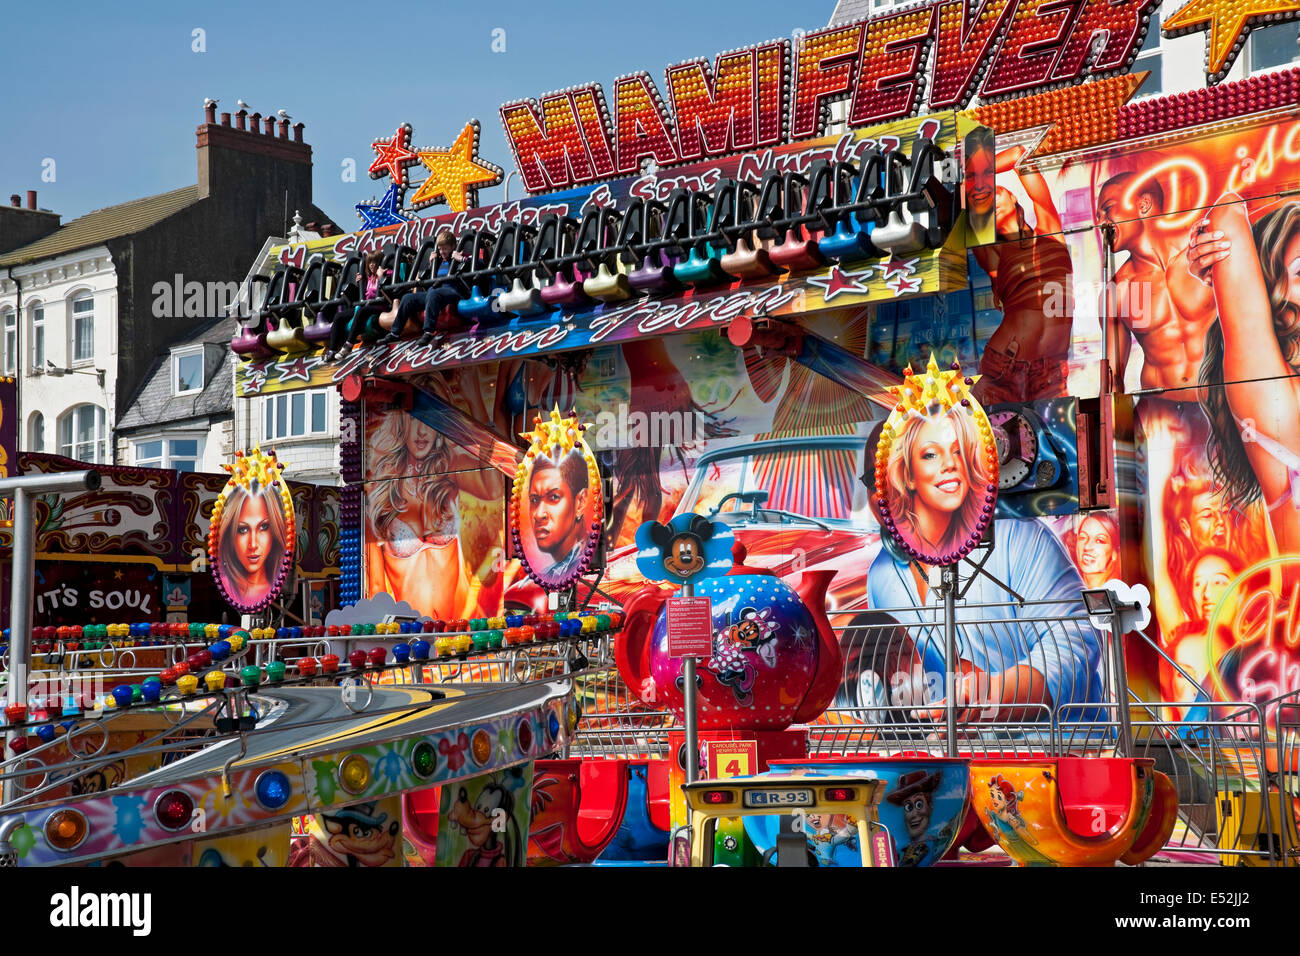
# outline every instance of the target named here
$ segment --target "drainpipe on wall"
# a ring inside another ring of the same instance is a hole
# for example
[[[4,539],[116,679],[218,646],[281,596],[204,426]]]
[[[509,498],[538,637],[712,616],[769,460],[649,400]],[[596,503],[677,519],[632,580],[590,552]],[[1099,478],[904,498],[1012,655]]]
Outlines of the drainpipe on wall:
[[[24,443],[25,426],[23,418],[21,357],[23,353],[21,344],[22,340],[21,330],[23,325],[22,304],[22,282],[13,275],[12,266],[7,266],[7,278],[15,283],[16,291],[15,320],[15,402],[16,406],[14,411],[16,426],[15,433],[16,439],[15,454],[19,451]],[[13,473],[17,475],[17,460],[13,464]]]

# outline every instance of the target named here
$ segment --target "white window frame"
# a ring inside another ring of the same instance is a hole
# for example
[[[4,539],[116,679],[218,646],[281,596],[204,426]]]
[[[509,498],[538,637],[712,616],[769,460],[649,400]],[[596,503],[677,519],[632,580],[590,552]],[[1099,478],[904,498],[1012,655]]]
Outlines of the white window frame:
[[[27,439],[28,451],[42,454],[45,450],[45,422],[43,413],[37,411],[29,418]]]
[[[175,470],[176,460],[193,461],[193,471],[201,471],[206,442],[204,434],[196,432],[157,434],[131,439],[131,453],[132,461],[136,466],[171,470]],[[196,443],[196,451],[194,455],[174,455],[173,443],[180,441],[192,441]],[[141,457],[142,446],[152,442],[160,443],[160,456]]]
[[[69,358],[69,367],[92,364],[95,359],[95,303],[94,292],[87,290],[82,290],[72,294],[67,301],[68,314]],[[77,349],[79,323],[89,320],[89,356],[79,357]],[[87,301],[92,304],[88,313],[77,313],[76,305]]]
[[[172,392],[174,396],[194,395],[202,392],[206,384],[205,352],[202,346],[177,350],[171,353],[171,365]],[[180,379],[180,359],[196,356],[199,360],[200,366],[200,382],[196,388],[182,389]]]
[[[15,376],[17,372],[18,311],[11,307],[6,307],[0,315],[0,324],[3,328],[4,339],[3,348],[3,373],[8,376]]]
[[[44,302],[38,301],[30,304],[28,308],[28,318],[30,341],[31,368],[34,373],[40,373],[45,371],[47,356],[45,346],[45,309]]]
[[[59,454],[65,457],[94,464],[108,464],[106,409],[92,403],[81,403],[68,409],[59,417],[56,425]],[[94,435],[89,444],[93,446],[92,457],[78,457],[80,446],[87,443],[77,441],[77,424],[76,415],[84,409],[95,415]],[[71,421],[69,442],[64,441],[64,423]]]
[[[1255,42],[1258,35],[1269,29],[1278,28],[1300,33],[1300,24],[1294,21],[1289,22],[1261,24],[1260,26],[1252,28],[1244,44],[1247,64],[1246,75],[1265,74],[1270,72],[1293,69],[1300,64],[1300,56],[1293,57],[1290,61],[1280,64],[1256,67],[1254,62],[1255,52]],[[1300,46],[1296,51],[1300,54]]]
[[[324,437],[329,434],[329,402],[327,389],[308,390],[280,393],[264,396],[259,425],[264,441],[280,441]],[[294,404],[301,398],[304,430],[295,432],[293,428]],[[314,427],[316,416],[314,410],[319,401],[321,408],[319,429]]]

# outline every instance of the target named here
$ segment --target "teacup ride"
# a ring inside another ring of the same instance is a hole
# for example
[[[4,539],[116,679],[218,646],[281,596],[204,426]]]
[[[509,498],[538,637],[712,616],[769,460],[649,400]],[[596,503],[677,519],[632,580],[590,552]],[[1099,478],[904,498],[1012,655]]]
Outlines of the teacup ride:
[[[985,829],[1017,864],[1028,866],[1111,866],[1120,861],[1133,866],[1151,857],[1167,841],[1177,820],[1177,792],[1168,777],[1156,771],[1151,758],[1095,757],[993,757],[974,757],[970,763],[972,804]]]
[[[966,817],[969,794],[969,760],[959,758],[924,757],[851,757],[811,756],[803,759],[771,761],[771,771],[881,780],[884,789],[878,809],[879,821],[893,842],[894,856],[898,866],[933,866],[956,844]],[[851,837],[856,821],[827,819],[811,821],[805,814],[805,831],[810,849],[822,866],[861,866],[860,849]],[[745,831],[760,852],[769,853],[776,847],[778,832],[777,817],[745,817]]]
[[[573,759],[536,760],[533,788],[532,816],[528,836],[528,866],[540,866],[591,863],[603,853],[618,833],[628,802],[630,768],[626,759]]]
[[[667,862],[671,825],[670,821],[669,768],[667,759],[630,760],[627,804],[621,825],[612,841],[601,855],[597,863]]]

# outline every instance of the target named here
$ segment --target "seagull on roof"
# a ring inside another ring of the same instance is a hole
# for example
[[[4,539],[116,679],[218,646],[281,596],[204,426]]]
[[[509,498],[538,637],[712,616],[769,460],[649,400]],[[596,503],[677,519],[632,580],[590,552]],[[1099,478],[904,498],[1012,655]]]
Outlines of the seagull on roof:
[[[250,108],[248,104],[241,99],[237,99],[237,107],[242,110],[249,110]]]
[[[214,107],[219,103],[219,99],[215,99],[209,97],[204,99],[204,107]]]
[[[282,108],[277,111],[277,116],[282,120],[288,120],[292,118],[287,112],[287,111]]]

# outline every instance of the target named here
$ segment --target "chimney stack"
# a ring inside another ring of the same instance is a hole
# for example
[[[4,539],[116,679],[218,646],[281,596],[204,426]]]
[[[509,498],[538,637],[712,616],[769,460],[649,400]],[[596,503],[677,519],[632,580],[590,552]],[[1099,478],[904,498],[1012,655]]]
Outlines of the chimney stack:
[[[303,139],[304,123],[299,122],[293,125],[294,135],[294,143],[302,143]]]
[[[247,110],[242,108],[235,114],[236,128],[241,131],[246,131]]]
[[[27,208],[30,210],[37,210],[37,190],[27,190]]]
[[[223,112],[221,115],[221,126],[228,128],[231,126],[231,114],[228,112]]]
[[[267,116],[265,119],[265,126],[264,135],[273,137],[276,120],[274,116]]]
[[[18,194],[11,194],[10,199],[10,203],[12,207],[17,208],[21,208],[21,196]]]
[[[215,104],[207,104],[205,107],[205,116],[207,124],[216,124],[216,108]]]
[[[287,141],[289,133],[289,121],[283,119],[279,121],[279,138]]]

